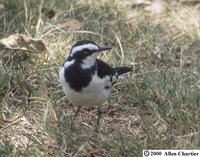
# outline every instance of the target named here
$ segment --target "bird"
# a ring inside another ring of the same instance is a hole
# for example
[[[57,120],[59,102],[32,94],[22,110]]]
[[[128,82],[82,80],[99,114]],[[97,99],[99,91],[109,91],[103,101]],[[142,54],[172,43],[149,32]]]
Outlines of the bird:
[[[132,71],[132,68],[128,67],[116,67],[114,68],[108,64],[101,60],[97,58],[103,51],[111,50],[111,47],[106,46],[104,47],[99,46],[95,41],[89,40],[80,40],[75,43],[72,47],[69,53],[68,57],[62,65],[59,72],[59,79],[63,90],[68,100],[73,104],[77,105],[77,109],[74,115],[74,117],[71,123],[72,127],[76,118],[81,108],[84,107],[91,108],[98,105],[98,111],[97,126],[99,126],[101,117],[103,112],[103,103],[110,97],[113,85],[116,83],[120,76],[127,73]]]

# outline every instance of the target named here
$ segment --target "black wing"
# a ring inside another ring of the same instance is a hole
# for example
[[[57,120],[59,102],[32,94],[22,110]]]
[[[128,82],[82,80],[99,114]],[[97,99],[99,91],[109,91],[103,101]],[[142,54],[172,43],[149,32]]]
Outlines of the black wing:
[[[128,67],[117,67],[113,69],[116,71],[119,76],[129,72],[132,71],[132,68]]]
[[[109,65],[101,60],[97,59],[96,60],[98,69],[97,67],[97,75],[101,78],[106,77],[104,76],[108,76],[113,77],[111,76],[116,75],[116,73],[114,69],[115,68],[113,68]]]
[[[111,76],[113,75],[117,75],[119,76],[129,72],[132,71],[132,68],[128,67],[119,67],[113,68],[109,65],[101,60],[97,59],[97,64],[98,70],[97,72],[98,76],[102,78],[107,75]]]
[[[112,84],[113,85],[115,84],[118,79],[118,76],[122,75],[128,72],[132,71],[132,69],[128,67],[122,67],[112,68],[111,66],[104,62],[98,59],[96,60],[97,62],[97,75],[101,78],[106,77],[104,76],[108,76],[110,77],[110,81]]]

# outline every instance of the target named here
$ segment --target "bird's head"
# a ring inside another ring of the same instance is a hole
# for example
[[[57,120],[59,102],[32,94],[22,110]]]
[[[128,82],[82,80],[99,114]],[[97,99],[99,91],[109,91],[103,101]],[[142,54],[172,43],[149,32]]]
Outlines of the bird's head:
[[[88,68],[92,66],[94,64],[97,57],[100,53],[101,52],[106,50],[110,50],[112,48],[110,47],[100,47],[96,42],[89,40],[83,40],[76,42],[72,47],[68,58],[76,60],[82,63],[82,67],[84,68]]]

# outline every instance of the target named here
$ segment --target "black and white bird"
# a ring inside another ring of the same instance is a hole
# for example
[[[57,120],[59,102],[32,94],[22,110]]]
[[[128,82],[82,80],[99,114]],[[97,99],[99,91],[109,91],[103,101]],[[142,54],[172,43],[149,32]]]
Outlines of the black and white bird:
[[[76,117],[81,107],[89,107],[98,106],[98,113],[97,126],[99,126],[100,119],[103,112],[103,104],[109,97],[111,93],[112,87],[116,82],[118,80],[119,76],[131,71],[132,69],[129,67],[121,67],[113,68],[109,65],[101,60],[97,58],[100,52],[112,49],[109,47],[100,47],[96,42],[89,40],[83,40],[79,41],[72,46],[70,53],[67,59],[63,64],[59,72],[59,78],[63,89],[66,95],[70,102],[76,104],[78,108],[74,116],[74,118],[71,124],[73,125]]]

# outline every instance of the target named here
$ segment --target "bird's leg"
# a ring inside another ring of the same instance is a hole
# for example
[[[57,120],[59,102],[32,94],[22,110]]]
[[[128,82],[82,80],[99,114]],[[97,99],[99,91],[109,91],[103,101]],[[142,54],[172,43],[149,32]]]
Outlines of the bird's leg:
[[[77,116],[81,108],[79,105],[74,115],[73,119],[71,123],[71,127],[73,128],[75,119]]]
[[[104,106],[100,105],[98,107],[98,113],[97,126],[98,128],[100,125],[100,121],[103,111],[103,107]]]

